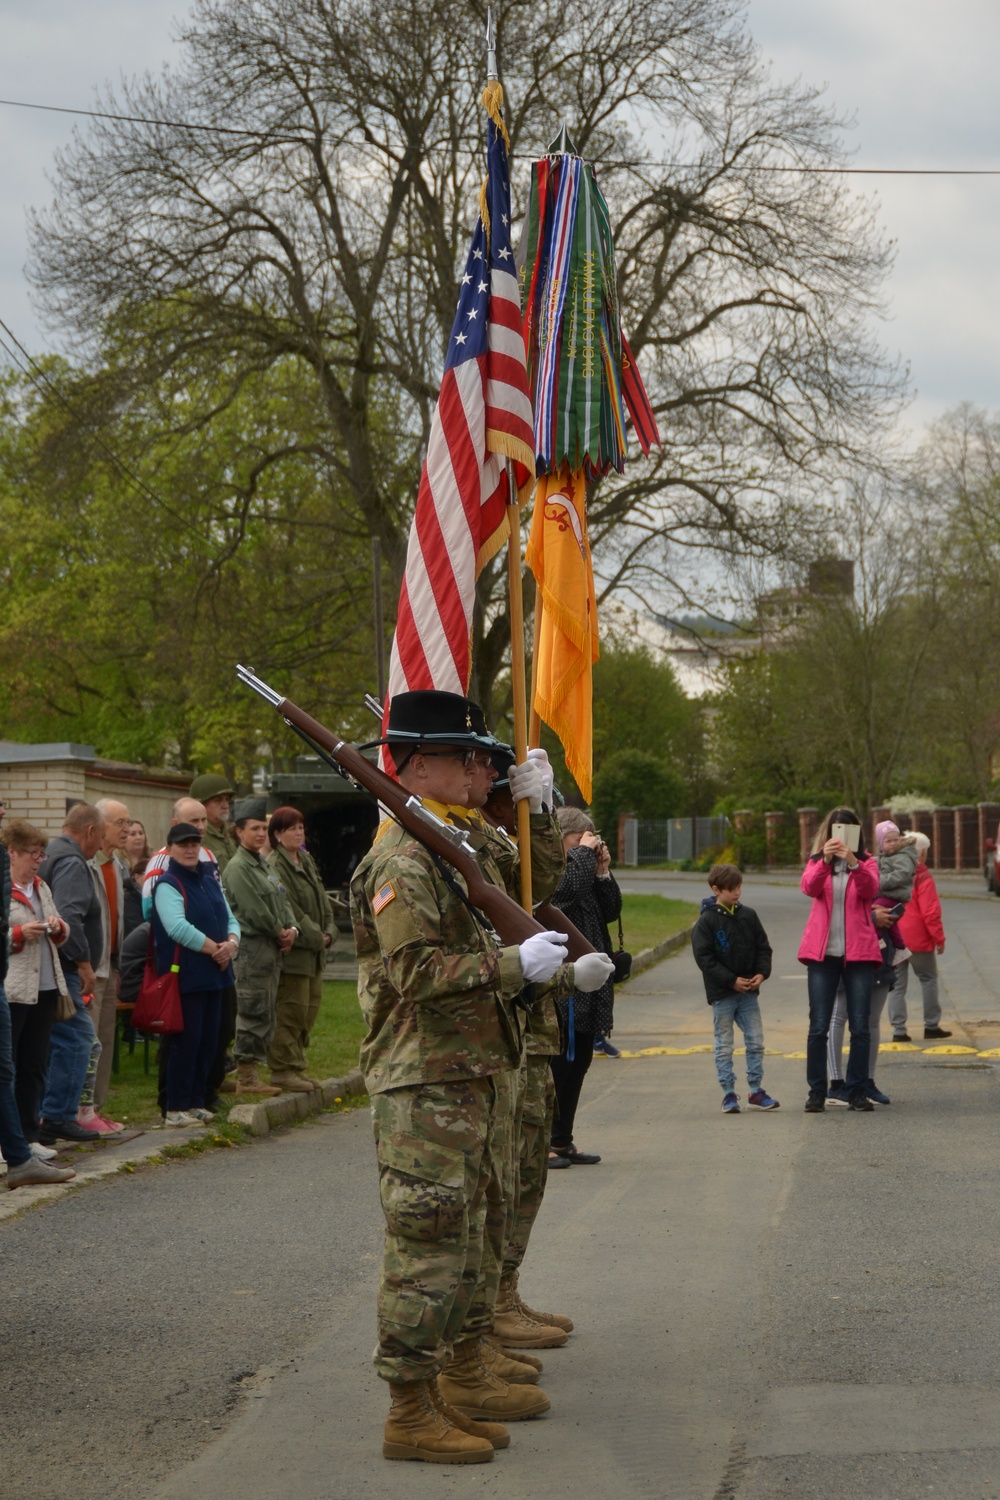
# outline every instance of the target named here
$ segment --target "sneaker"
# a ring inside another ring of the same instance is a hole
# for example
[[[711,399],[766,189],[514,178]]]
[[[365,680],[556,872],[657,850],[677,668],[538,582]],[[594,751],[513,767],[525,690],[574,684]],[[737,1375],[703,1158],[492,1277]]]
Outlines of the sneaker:
[[[874,1105],[871,1100],[866,1095],[864,1089],[858,1089],[850,1096],[847,1107],[851,1110],[861,1112],[874,1112]]]
[[[924,1028],[924,1039],[944,1039],[952,1036],[952,1032],[939,1026]]]
[[[35,1160],[42,1161],[49,1161],[53,1159],[58,1155],[57,1151],[38,1142],[29,1142],[29,1148],[32,1156]]]
[[[85,1119],[82,1115],[77,1117],[77,1123],[85,1129],[103,1136],[116,1134],[124,1131],[124,1126],[119,1123],[107,1120],[95,1113],[89,1114]]]
[[[882,1105],[889,1105],[891,1101],[876,1085],[873,1079],[868,1079],[864,1092],[867,1098],[875,1103]]]
[[[186,1112],[197,1120],[203,1123],[208,1123],[215,1119],[215,1114],[205,1108],[199,1107],[192,1107]]]
[[[905,1043],[910,1043],[912,1040],[911,1036],[905,1030],[902,1032],[892,1034],[892,1042]]]
[[[595,1056],[603,1056],[609,1058],[620,1058],[621,1052],[607,1037],[597,1036],[594,1042],[594,1052]]]
[[[722,1103],[722,1110],[726,1113],[740,1113],[739,1096],[734,1092],[730,1091],[724,1095]]]
[[[6,1186],[10,1191],[22,1186],[36,1185],[45,1186],[69,1182],[77,1175],[74,1168],[58,1167],[30,1156],[25,1162],[8,1168],[6,1179]]]
[[[780,1107],[779,1103],[780,1102],[769,1096],[763,1088],[761,1087],[749,1094],[747,1101],[750,1106],[764,1110],[770,1110]]]
[[[814,1113],[819,1112],[824,1112],[826,1102],[823,1094],[818,1092],[810,1092],[804,1107],[806,1112]]]
[[[846,1107],[849,1103],[849,1094],[844,1080],[840,1079],[831,1080],[827,1094],[828,1103]]]
[[[167,1111],[164,1117],[165,1125],[172,1128],[179,1128],[192,1126],[201,1123],[193,1113],[185,1111]]]

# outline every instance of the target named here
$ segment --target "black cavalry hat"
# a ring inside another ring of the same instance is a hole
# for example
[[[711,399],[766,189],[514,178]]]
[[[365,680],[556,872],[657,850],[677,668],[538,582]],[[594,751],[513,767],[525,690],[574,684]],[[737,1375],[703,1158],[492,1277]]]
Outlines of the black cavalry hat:
[[[360,748],[373,748],[384,744],[416,747],[420,743],[493,748],[499,743],[487,728],[482,709],[471,700],[461,695],[439,690],[414,690],[395,694],[390,703],[388,724],[385,736]]]

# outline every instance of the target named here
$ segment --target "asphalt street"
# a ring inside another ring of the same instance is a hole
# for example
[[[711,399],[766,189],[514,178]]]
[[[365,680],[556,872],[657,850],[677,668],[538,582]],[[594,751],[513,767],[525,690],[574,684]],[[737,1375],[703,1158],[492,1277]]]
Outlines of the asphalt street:
[[[615,1039],[636,1057],[594,1062],[578,1118],[577,1143],[603,1153],[601,1165],[553,1174],[521,1282],[527,1300],[571,1313],[578,1327],[566,1348],[542,1354],[551,1414],[513,1427],[513,1443],[490,1466],[456,1469],[384,1462],[379,1453],[386,1394],[369,1368],[381,1229],[367,1112],[333,1116],[246,1147],[105,1180],[0,1225],[5,1298],[0,1492],[11,1500],[285,1500],[346,1500],[490,1493],[499,1500],[573,1496],[575,1500],[769,1500],[773,1497],[1000,1500],[997,1177],[1000,1124],[997,1060],[980,1055],[1000,1046],[999,907],[974,880],[945,878],[944,1022],[963,1051],[932,1052],[911,1009],[914,1050],[886,1052],[878,1076],[893,1103],[874,1114],[802,1113],[805,983],[794,956],[807,908],[792,879],[748,880],[744,897],[759,910],[775,946],[774,977],[763,993],[768,1085],[781,1110],[724,1117],[709,1053],[710,1014],[689,951],[638,977],[619,995]],[[705,888],[700,878],[627,874],[624,886],[696,898]]]

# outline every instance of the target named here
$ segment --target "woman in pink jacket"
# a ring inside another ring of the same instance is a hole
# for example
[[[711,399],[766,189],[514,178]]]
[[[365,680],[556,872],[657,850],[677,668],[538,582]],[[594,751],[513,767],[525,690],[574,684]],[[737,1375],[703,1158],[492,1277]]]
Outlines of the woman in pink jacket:
[[[808,968],[809,1028],[807,1047],[808,1112],[824,1112],[827,1094],[827,1039],[839,984],[844,984],[851,1038],[846,1077],[850,1109],[869,1112],[875,1107],[866,1096],[869,1054],[869,1012],[874,975],[881,956],[870,910],[879,889],[878,862],[867,854],[857,813],[843,807],[832,810],[822,823],[814,841],[812,856],[802,876],[801,889],[813,901],[797,957]],[[853,853],[844,842],[830,836],[835,822],[859,826],[858,852]]]

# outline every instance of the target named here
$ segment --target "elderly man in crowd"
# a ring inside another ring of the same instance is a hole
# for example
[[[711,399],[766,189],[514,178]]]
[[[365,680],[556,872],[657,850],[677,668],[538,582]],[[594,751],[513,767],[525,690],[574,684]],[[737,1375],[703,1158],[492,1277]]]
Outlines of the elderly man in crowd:
[[[34,1155],[22,1129],[14,1091],[14,1073],[10,1013],[4,986],[8,962],[8,916],[11,893],[11,883],[8,850],[0,843],[0,1153],[7,1164],[6,1184],[9,1189],[36,1184],[50,1185],[69,1181],[76,1175],[74,1169],[57,1167]],[[5,803],[0,797],[0,824],[5,814]]]
[[[213,854],[218,862],[220,876],[239,846],[229,830],[229,826],[234,788],[226,778],[218,774],[207,773],[195,778],[189,789],[189,796],[203,804],[207,821],[202,840],[203,849]]]
[[[100,1048],[92,1090],[85,1085],[77,1121],[86,1128],[105,1132],[122,1128],[102,1117],[110,1086],[120,986],[120,957],[124,928],[124,875],[127,868],[122,857],[130,821],[129,809],[118,800],[102,799],[95,805],[105,821],[102,844],[91,862],[94,881],[101,907],[103,941],[95,966],[95,979],[90,1011]]]
[[[53,1025],[48,1076],[41,1108],[40,1138],[43,1145],[54,1146],[60,1139],[89,1142],[101,1139],[101,1133],[81,1126],[76,1119],[97,1036],[84,996],[93,995],[96,978],[93,964],[99,960],[103,946],[102,908],[90,863],[104,842],[104,819],[97,807],[77,802],[66,815],[61,834],[49,842],[39,873],[51,890],[56,909],[70,927],[69,935],[58,952],[74,1007],[74,1017]]]

